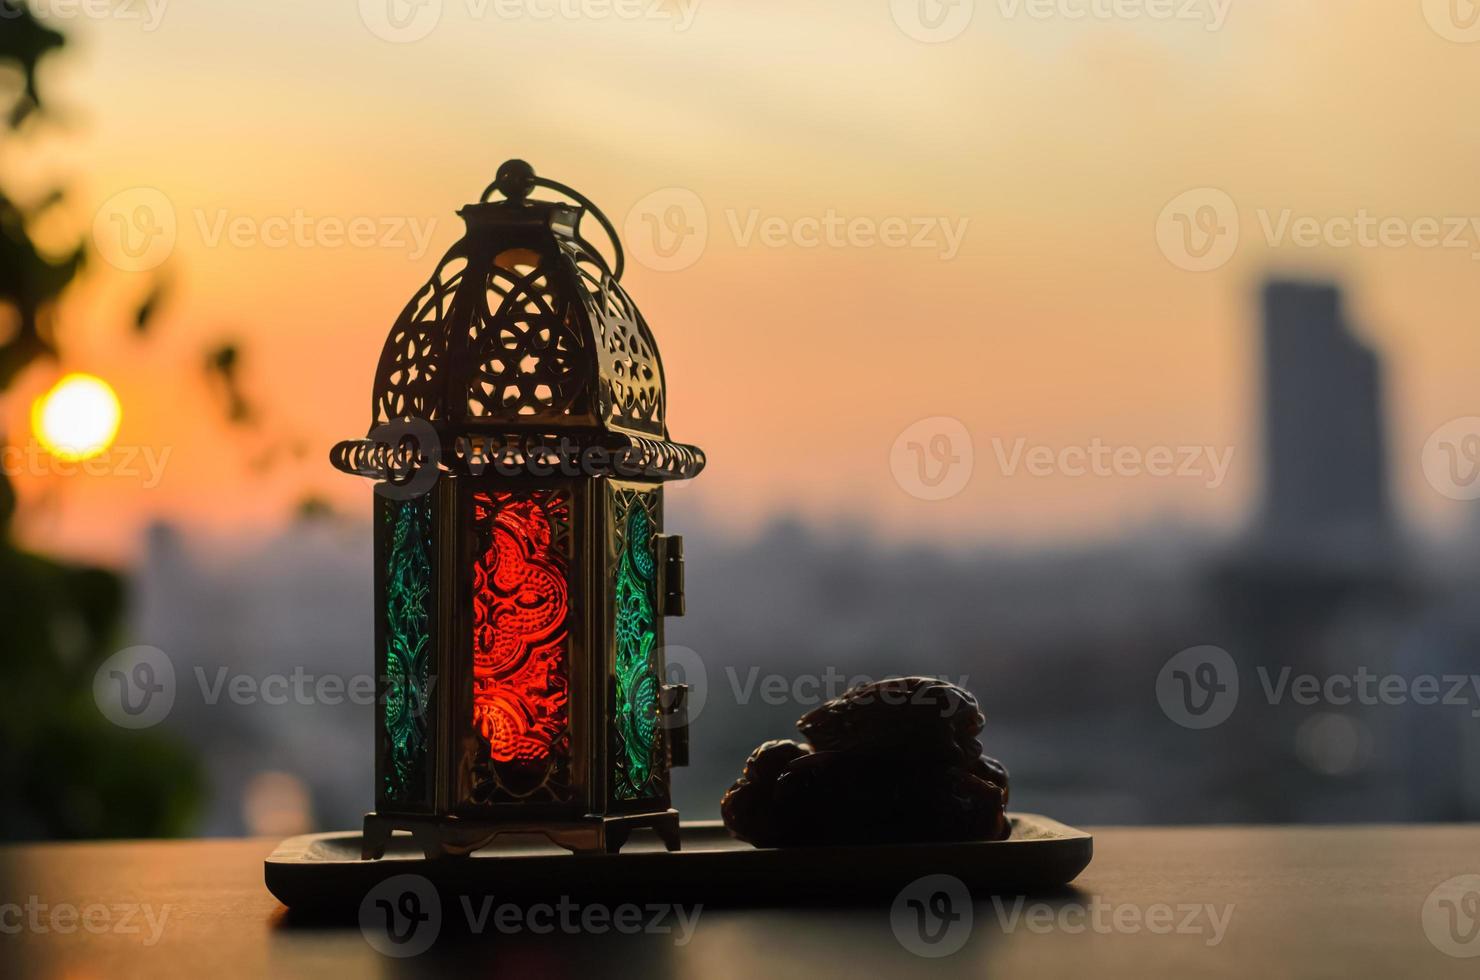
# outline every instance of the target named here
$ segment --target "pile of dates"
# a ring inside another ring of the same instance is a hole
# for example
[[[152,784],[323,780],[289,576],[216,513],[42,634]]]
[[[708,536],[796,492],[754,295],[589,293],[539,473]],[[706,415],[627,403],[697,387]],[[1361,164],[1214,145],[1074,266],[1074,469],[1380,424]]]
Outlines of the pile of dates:
[[[760,847],[985,840],[1003,840],[1011,831],[1005,812],[1009,791],[1007,771],[999,761],[984,755],[978,736],[986,723],[975,698],[966,690],[938,679],[913,677],[889,679],[856,687],[804,715],[796,725],[808,744],[787,740],[766,741],[751,754],[740,777],[722,798],[722,820],[733,835]]]

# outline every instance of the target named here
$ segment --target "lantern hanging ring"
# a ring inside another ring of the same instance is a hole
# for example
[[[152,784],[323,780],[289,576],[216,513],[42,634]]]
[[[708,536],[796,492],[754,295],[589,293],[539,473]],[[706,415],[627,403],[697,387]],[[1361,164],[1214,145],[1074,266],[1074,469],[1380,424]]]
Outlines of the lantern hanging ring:
[[[613,247],[615,254],[615,265],[606,269],[614,280],[620,281],[625,267],[625,256],[618,234],[609,219],[589,198],[563,183],[536,175],[532,166],[521,159],[510,159],[500,166],[494,180],[482,193],[478,203],[488,203],[495,192],[501,193],[510,203],[522,204],[536,187],[543,187],[572,198],[587,212],[591,213],[603,228]],[[593,247],[589,250],[605,265],[605,258]],[[586,244],[591,244],[581,237]]]

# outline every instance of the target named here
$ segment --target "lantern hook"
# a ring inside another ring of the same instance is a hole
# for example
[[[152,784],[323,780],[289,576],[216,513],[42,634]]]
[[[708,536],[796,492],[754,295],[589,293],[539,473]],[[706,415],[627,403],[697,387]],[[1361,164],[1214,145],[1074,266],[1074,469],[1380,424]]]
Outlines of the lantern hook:
[[[543,187],[572,198],[596,218],[611,242],[615,252],[615,264],[605,268],[614,280],[620,281],[625,267],[624,251],[614,226],[599,208],[584,195],[565,184],[536,175],[532,166],[521,159],[511,159],[501,165],[492,184],[488,186],[480,197],[480,203],[487,203],[495,192],[501,193],[509,202],[522,204],[536,187]],[[606,267],[606,259],[592,247],[591,252]]]

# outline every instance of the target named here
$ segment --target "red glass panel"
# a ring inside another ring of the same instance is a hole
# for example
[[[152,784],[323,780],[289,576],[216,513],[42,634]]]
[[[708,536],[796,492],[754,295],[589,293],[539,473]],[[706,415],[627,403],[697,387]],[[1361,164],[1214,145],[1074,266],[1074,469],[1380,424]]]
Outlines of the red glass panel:
[[[486,742],[495,777],[504,790],[522,795],[543,784],[554,757],[568,755],[568,557],[565,546],[569,524],[569,499],[559,491],[536,491],[528,493],[476,492],[473,497],[475,527],[479,533],[479,554],[475,556],[473,572],[473,725]]]

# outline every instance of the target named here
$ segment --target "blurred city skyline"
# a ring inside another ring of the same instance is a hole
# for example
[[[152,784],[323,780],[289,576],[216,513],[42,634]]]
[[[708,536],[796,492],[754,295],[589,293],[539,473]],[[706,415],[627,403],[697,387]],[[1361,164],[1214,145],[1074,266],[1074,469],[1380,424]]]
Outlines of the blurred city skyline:
[[[977,692],[988,715],[985,749],[1010,761],[1017,804],[1090,823],[1439,821],[1472,820],[1480,811],[1473,773],[1480,747],[1472,727],[1480,678],[1468,673],[1480,634],[1473,599],[1479,526],[1435,549],[1395,535],[1386,452],[1387,366],[1352,331],[1341,290],[1328,282],[1276,279],[1262,288],[1262,316],[1249,325],[1261,354],[1266,474],[1256,518],[1237,536],[1172,525],[1061,548],[1005,549],[965,543],[953,551],[920,542],[886,545],[870,534],[818,531],[793,518],[746,536],[680,504],[668,516],[687,536],[689,615],[671,624],[664,657],[691,693],[695,740],[691,764],[674,778],[675,798],[685,814],[711,816],[739,761],[762,739],[791,736],[797,715],[859,679],[911,673],[944,677]],[[360,748],[368,707],[337,699],[219,702],[208,681],[233,676],[255,686],[362,677],[372,615],[363,571],[371,564],[368,528],[324,521],[222,550],[158,523],[136,577],[131,625],[183,681],[168,726],[203,751],[213,792],[201,829],[208,834],[280,833],[351,824],[366,806],[372,762]],[[1433,704],[1402,696],[1313,706],[1279,695],[1290,676],[1385,679],[1384,684],[1460,679],[1464,697]]]
[[[67,363],[34,369],[7,396],[3,423],[19,443],[31,398],[69,369],[95,372],[117,387],[125,411],[117,444],[169,453],[161,479],[17,474],[25,539],[58,553],[120,562],[138,554],[144,526],[161,517],[212,536],[252,536],[284,525],[306,494],[365,519],[370,493],[328,467],[327,447],[366,430],[374,361],[391,321],[460,232],[454,210],[478,194],[501,159],[517,155],[590,195],[628,237],[628,286],[658,336],[668,377],[673,435],[706,448],[711,467],[674,501],[741,535],[778,515],[869,530],[891,540],[1069,542],[1165,523],[1237,528],[1255,513],[1259,483],[1257,286],[1271,271],[1344,283],[1353,330],[1386,364],[1393,491],[1399,516],[1439,532],[1465,512],[1425,480],[1421,453],[1435,429],[1476,412],[1471,369],[1480,354],[1476,265],[1480,150],[1463,99],[1480,76],[1475,48],[1446,36],[1422,4],[1261,3],[1191,6],[1206,19],[1038,16],[1009,3],[977,3],[958,37],[922,44],[890,5],[834,2],[799,10],[706,3],[677,11],[690,19],[502,16],[480,6],[447,2],[425,38],[389,42],[350,4],[311,9],[276,3],[207,11],[168,4],[157,21],[68,19],[72,45],[42,78],[63,124],[9,143],[0,164],[20,189],[61,175],[74,190],[66,210],[102,256],[62,309]],[[1107,447],[1206,447],[1232,459],[1222,480],[1005,474],[1004,453]],[[956,419],[973,440],[975,471],[957,495],[936,502],[910,495],[890,467],[899,434],[930,418]],[[225,336],[242,340],[241,380],[259,412],[255,428],[232,429],[200,367],[201,347]],[[174,221],[174,243],[157,269],[134,273],[105,236],[143,202]],[[140,296],[159,273],[172,284],[148,346],[120,343],[96,314],[116,298]],[[680,270],[642,231],[690,227],[703,216],[703,250]],[[1224,232],[1204,272],[1175,236]],[[892,219],[931,232],[920,247],[880,245]],[[335,244],[335,224],[370,219],[376,245]],[[1426,219],[1464,232],[1464,248],[1427,244]],[[839,245],[826,242],[829,218],[866,220]],[[279,59],[267,70],[244,37],[270,36]],[[276,446],[287,450],[270,470],[253,465]]]

